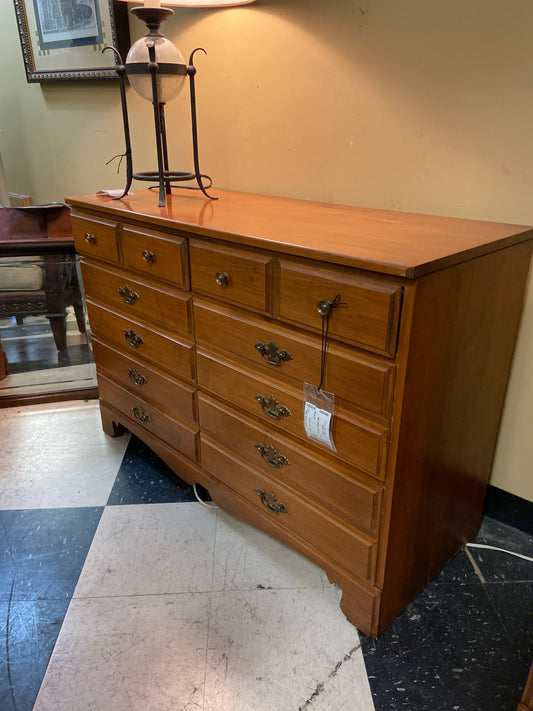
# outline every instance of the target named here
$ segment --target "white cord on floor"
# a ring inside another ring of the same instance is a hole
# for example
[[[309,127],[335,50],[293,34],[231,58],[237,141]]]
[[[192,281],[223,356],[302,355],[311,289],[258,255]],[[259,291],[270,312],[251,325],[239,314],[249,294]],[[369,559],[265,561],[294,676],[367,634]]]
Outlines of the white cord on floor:
[[[528,561],[533,562],[533,558],[517,553],[500,548],[489,545],[472,543],[468,543],[467,546],[469,547],[476,548],[493,550],[509,554]]]
[[[197,491],[196,484],[193,485],[193,490],[196,498],[200,504],[207,508],[214,509],[219,509],[220,507],[213,502],[206,502],[201,499]]]

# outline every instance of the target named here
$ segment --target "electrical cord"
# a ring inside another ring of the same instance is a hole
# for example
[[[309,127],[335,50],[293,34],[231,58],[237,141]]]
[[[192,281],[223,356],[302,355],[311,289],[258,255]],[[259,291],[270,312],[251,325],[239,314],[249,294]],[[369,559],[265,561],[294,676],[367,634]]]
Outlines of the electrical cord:
[[[203,506],[210,509],[219,509],[220,507],[213,502],[206,502],[201,499],[198,493],[196,486],[196,484],[193,485],[193,490],[196,498],[199,503]]]
[[[505,553],[528,561],[533,562],[533,558],[514,552],[493,546],[484,544],[468,543],[467,547],[475,548],[492,550]]]

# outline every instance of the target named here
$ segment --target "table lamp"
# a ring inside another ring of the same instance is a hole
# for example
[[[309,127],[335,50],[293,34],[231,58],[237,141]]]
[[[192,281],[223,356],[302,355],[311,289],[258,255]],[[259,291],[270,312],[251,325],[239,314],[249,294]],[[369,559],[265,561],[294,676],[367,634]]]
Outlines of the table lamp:
[[[199,165],[195,81],[196,69],[193,62],[195,53],[205,49],[197,48],[191,53],[188,66],[176,46],[160,32],[161,23],[175,13],[168,5],[180,7],[229,7],[253,3],[255,0],[165,0],[163,7],[160,0],[145,0],[143,6],[132,8],[132,13],[145,22],[149,31],[132,45],[124,62],[117,49],[111,46],[105,47],[103,51],[112,50],[115,55],[116,70],[119,77],[124,132],[127,181],[123,193],[114,199],[121,199],[128,193],[133,179],[152,182],[157,179],[159,190],[159,207],[165,207],[167,195],[171,193],[172,184],[195,180],[198,187],[207,198],[215,199],[207,193],[212,184],[211,178],[201,173]],[[133,165],[125,82],[127,75],[133,90],[153,103],[158,171],[133,173]],[[186,81],[189,77],[194,172],[171,171],[169,167],[164,108],[166,103],[179,95]],[[124,0],[131,3],[136,0]]]

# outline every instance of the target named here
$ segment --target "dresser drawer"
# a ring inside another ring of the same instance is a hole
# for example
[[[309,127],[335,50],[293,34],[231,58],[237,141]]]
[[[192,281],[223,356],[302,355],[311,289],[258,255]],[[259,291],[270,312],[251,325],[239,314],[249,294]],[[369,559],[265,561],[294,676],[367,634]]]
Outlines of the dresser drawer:
[[[239,368],[197,350],[197,364],[198,382],[201,389],[206,390],[230,404],[241,408],[278,428],[282,432],[290,433],[302,439],[307,443],[331,454],[330,448],[307,438],[303,420],[303,394],[296,390],[256,376],[253,372],[243,368]],[[336,456],[373,476],[384,479],[388,438],[388,429],[349,415],[340,409],[333,419],[333,437],[337,449]]]
[[[179,340],[172,334],[155,329],[140,321],[129,319],[122,314],[113,311],[88,299],[87,304],[91,331],[96,338],[118,346],[123,350],[133,354],[135,358],[149,361],[157,367],[167,370],[172,375],[193,379],[195,371],[194,366],[194,345],[186,340]]]
[[[264,471],[266,475],[304,494],[309,498],[316,501],[321,507],[359,527],[372,531],[376,530],[379,520],[381,490],[379,486],[363,483],[349,474],[350,467],[341,472],[342,464],[328,461],[284,438],[272,427],[259,427],[250,420],[239,415],[204,395],[200,395],[198,403],[202,432],[207,432],[212,439],[218,440],[231,451],[257,469]]]
[[[331,338],[337,338],[388,356],[394,356],[396,351],[402,292],[402,287],[392,282],[370,278],[352,270],[337,268],[326,268],[308,264],[281,260],[279,264],[279,318],[320,331],[322,326],[322,318],[318,309],[318,302],[333,302],[336,296],[340,297],[340,305],[332,309],[329,324],[329,334]]]
[[[98,365],[98,371],[117,384],[133,392],[144,400],[148,401],[164,412],[193,424],[197,422],[196,393],[195,388],[182,382],[178,382],[152,367],[100,342],[93,337],[92,344],[95,360]]]
[[[107,378],[100,376],[98,382],[100,398],[145,429],[149,433],[155,435],[192,460],[197,461],[197,440],[199,436],[197,428],[192,429],[176,421],[167,415],[161,412],[151,404],[110,382]]]
[[[82,261],[82,272],[84,284],[86,291],[93,299],[106,302],[122,311],[133,318],[146,319],[173,331],[191,333],[190,296],[182,292],[174,291],[132,278],[128,273],[105,269]]]
[[[122,232],[122,247],[124,263],[128,268],[147,275],[170,282],[178,286],[188,288],[187,242],[183,237],[170,237],[160,234],[156,234],[124,225]]]
[[[71,220],[74,239],[76,249],[80,254],[88,255],[114,263],[118,263],[119,260],[117,242],[118,230],[118,223],[90,217],[85,217],[76,213],[72,213]]]
[[[374,540],[347,527],[323,511],[271,479],[245,464],[224,448],[216,444],[202,433],[201,440],[201,460],[203,468],[258,508],[276,518],[276,522],[280,527],[290,529],[317,547],[322,552],[340,563],[365,580],[372,582],[374,574],[376,553],[376,545]],[[273,508],[283,506],[285,512],[276,513],[266,506],[268,500]],[[264,505],[259,492],[263,492],[266,501]]]
[[[222,246],[190,239],[189,244],[191,279],[191,287],[193,291],[208,294],[227,301],[265,313],[270,313],[272,269],[272,261],[270,257],[254,252]]]
[[[198,342],[220,348],[250,361],[258,371],[272,378],[290,378],[300,383],[307,382],[318,385],[321,371],[321,344],[320,337],[307,336],[277,323],[265,320],[215,304],[199,301],[194,298],[194,313],[195,329]],[[330,342],[327,349],[326,372],[323,389],[334,393],[337,401],[343,401],[344,407],[356,407],[385,418],[390,417],[395,369],[395,365],[386,360],[361,353],[350,347]]]

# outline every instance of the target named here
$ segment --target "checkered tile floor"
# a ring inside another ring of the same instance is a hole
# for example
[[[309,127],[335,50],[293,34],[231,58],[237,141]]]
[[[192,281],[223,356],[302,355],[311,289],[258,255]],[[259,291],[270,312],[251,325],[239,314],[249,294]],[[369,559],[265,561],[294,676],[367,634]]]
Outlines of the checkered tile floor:
[[[375,711],[396,710],[515,711],[526,678],[532,650],[533,563],[493,551],[463,550],[377,641],[368,640],[347,623],[338,606],[340,591],[330,584],[322,571],[298,554],[220,510],[206,508],[196,501],[190,487],[173,475],[159,459],[134,437],[109,438],[102,432],[96,401],[0,410],[0,611],[5,642],[0,653],[0,710],[5,711],[151,710],[254,711]],[[479,540],[532,556],[532,537],[491,519],[485,519]]]

